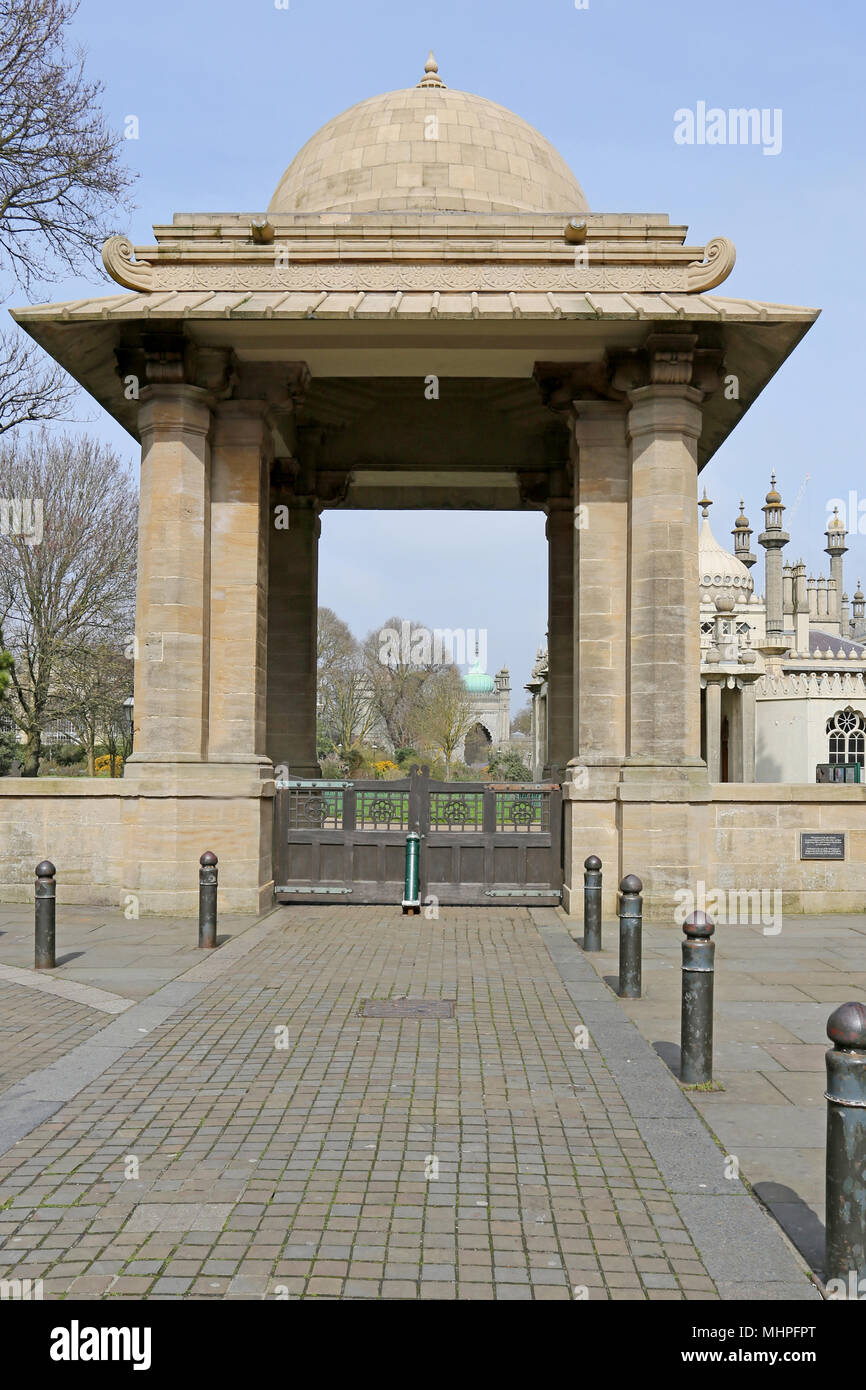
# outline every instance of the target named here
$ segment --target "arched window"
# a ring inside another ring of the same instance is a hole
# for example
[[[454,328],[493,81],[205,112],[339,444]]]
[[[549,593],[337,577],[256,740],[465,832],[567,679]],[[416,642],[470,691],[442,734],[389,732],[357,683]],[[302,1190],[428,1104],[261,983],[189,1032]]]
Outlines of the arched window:
[[[866,757],[866,719],[862,713],[849,706],[838,712],[827,722],[826,731],[829,736],[829,764],[856,763],[863,767]]]

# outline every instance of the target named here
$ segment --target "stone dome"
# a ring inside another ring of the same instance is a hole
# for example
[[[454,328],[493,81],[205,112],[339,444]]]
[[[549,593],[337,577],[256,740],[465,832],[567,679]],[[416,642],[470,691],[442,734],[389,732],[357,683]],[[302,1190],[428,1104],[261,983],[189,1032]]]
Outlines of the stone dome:
[[[511,111],[480,96],[448,89],[438,76],[438,68],[431,53],[421,82],[415,87],[390,92],[361,101],[327,123],[302,148],[283,175],[267,210],[270,214],[369,213],[393,211],[461,212],[485,214],[554,213],[570,216],[589,211],[583,191],[562,157],[538,131]]]
[[[754,588],[754,582],[747,566],[727,551],[715,538],[710,527],[709,520],[705,517],[701,524],[698,551],[699,575],[702,599],[712,601],[723,595],[749,602]]]

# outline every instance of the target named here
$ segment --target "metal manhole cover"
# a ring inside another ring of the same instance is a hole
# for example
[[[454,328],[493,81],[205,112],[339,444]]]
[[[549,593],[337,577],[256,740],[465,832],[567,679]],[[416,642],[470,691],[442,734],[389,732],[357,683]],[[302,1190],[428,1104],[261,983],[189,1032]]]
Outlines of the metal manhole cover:
[[[363,1001],[360,1011],[360,1016],[370,1018],[412,1018],[423,1019],[454,1018],[454,1000],[424,1000],[408,999],[368,999]]]

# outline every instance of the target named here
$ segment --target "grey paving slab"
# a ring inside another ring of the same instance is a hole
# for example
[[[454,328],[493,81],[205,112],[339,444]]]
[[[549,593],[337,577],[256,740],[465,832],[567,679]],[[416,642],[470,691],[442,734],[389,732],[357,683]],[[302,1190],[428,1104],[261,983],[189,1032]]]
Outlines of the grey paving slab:
[[[688,1296],[685,1268],[716,1296],[709,1256],[735,1291],[747,1277],[781,1290],[811,1284],[788,1246],[758,1269],[737,1263],[731,1225],[778,1233],[766,1211],[737,1183],[740,1206],[730,1222],[718,1204],[730,1201],[730,1183],[719,1190],[724,1155],[661,1059],[576,949],[557,913],[514,908],[441,910],[439,922],[408,921],[389,909],[322,906],[282,909],[131,1008],[60,1063],[26,1079],[53,1098],[27,1097],[29,1129],[0,1159],[0,1204],[11,1194],[21,1204],[0,1236],[0,1264],[35,1259],[53,1288],[85,1297],[273,1297],[279,1284],[298,1297],[361,1297],[538,1299],[586,1285],[592,1298]],[[362,1018],[359,1003],[368,998],[456,999],[453,1019]],[[681,1198],[699,1201],[694,1220],[676,1206]],[[52,1241],[33,1245],[30,1232],[44,1228]]]
[[[690,1099],[727,1149],[737,1154],[743,1174],[766,1201],[766,1192],[783,1194],[772,1206],[776,1217],[815,1270],[823,1259],[824,1159],[826,1108],[823,1091],[827,1017],[834,1007],[848,999],[866,999],[864,919],[847,917],[786,918],[781,934],[766,939],[753,928],[717,932],[715,1011],[715,1076],[723,1090],[708,1093],[690,1092]],[[647,1038],[676,1066],[679,1036],[679,964],[681,934],[677,929],[644,924],[644,960],[669,963],[669,971],[648,970],[646,998],[622,1006]],[[586,958],[599,976],[609,974],[615,957],[612,951]]]

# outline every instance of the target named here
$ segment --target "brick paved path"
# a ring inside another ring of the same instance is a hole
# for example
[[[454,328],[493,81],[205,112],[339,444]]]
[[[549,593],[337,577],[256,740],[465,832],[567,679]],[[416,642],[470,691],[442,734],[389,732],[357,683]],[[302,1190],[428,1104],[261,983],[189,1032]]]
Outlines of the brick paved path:
[[[104,1013],[63,998],[58,998],[0,979],[0,1093],[37,1067],[49,1064],[104,1027],[106,1020]]]
[[[598,1050],[575,1048],[576,1007],[531,913],[524,909],[444,910],[439,922],[403,918],[391,909],[341,907],[286,908],[264,923],[261,938],[221,976],[217,951],[201,973],[188,998],[0,1158],[0,1276],[43,1279],[45,1296],[342,1297],[550,1299],[593,1298],[713,1298],[718,1296],[669,1187]],[[453,1020],[362,1019],[357,1011],[365,997],[457,999]],[[748,1204],[748,1218],[769,1223],[745,1192],[722,1200]],[[569,960],[580,955],[559,925]]]

